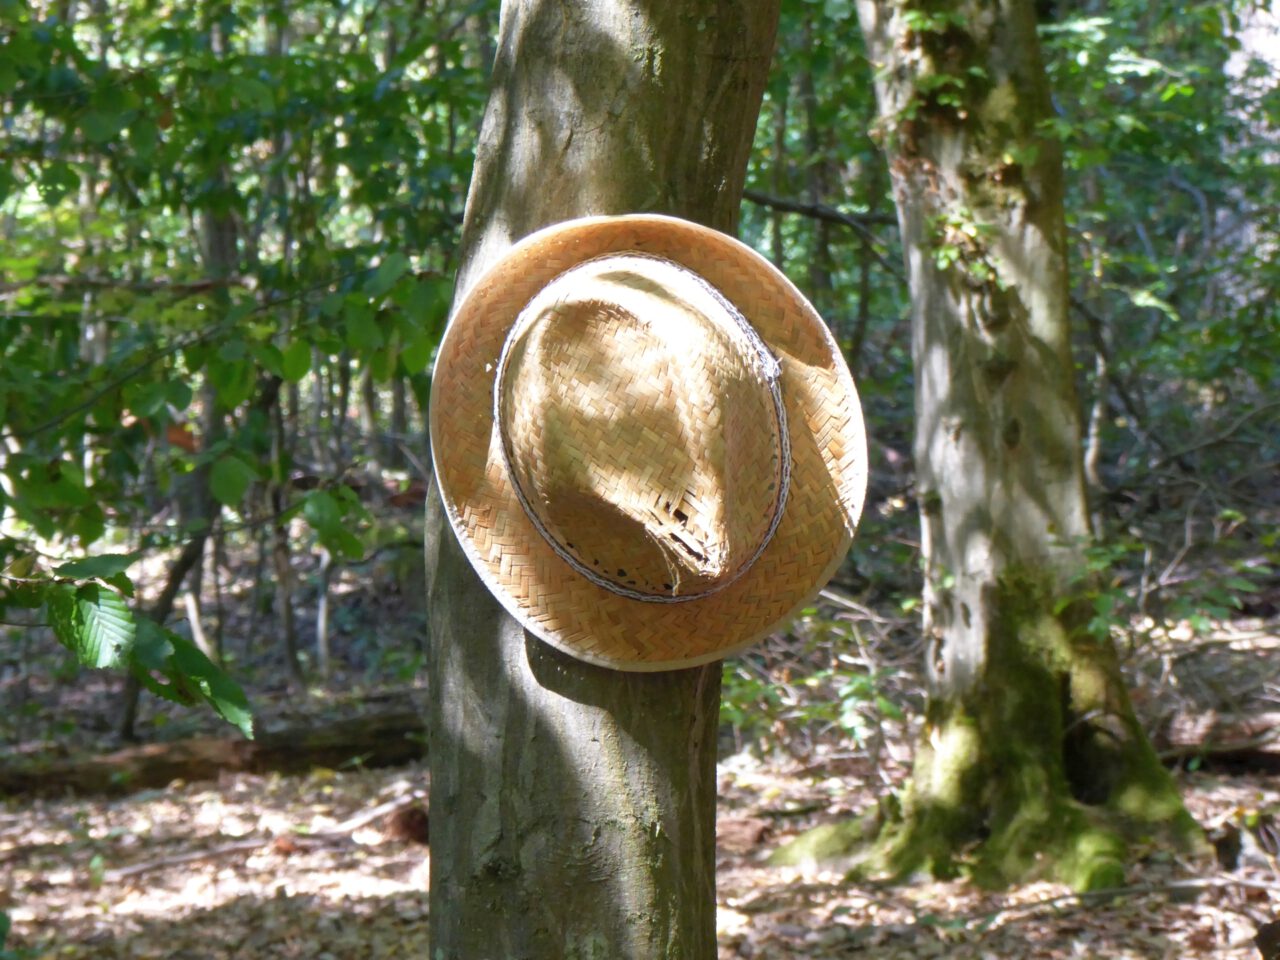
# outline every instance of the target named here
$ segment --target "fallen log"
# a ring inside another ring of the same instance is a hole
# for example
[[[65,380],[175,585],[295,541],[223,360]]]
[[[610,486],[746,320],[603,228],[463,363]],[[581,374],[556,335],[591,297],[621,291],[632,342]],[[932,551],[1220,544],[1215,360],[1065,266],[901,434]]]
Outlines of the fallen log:
[[[1280,770],[1280,713],[1230,714],[1211,710],[1198,714],[1180,712],[1167,719],[1154,734],[1153,739],[1162,760],[1175,763],[1198,759],[1245,768],[1264,770]]]
[[[357,765],[373,768],[405,764],[425,757],[425,723],[417,711],[401,710],[350,717],[262,732],[255,741],[202,737],[125,748],[109,754],[63,758],[31,758],[0,764],[0,795],[33,794],[121,795],[182,780],[187,782],[215,779],[225,773],[300,773],[316,768],[343,768]]]

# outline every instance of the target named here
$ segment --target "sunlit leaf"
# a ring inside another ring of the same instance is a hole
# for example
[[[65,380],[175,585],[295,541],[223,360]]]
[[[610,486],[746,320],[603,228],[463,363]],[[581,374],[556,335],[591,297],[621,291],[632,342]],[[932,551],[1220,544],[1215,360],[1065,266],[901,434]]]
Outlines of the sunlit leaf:
[[[398,251],[392,253],[386,257],[366,283],[365,288],[369,294],[376,297],[385,296],[409,267],[409,261],[406,255]]]
[[[134,620],[125,602],[114,590],[93,583],[73,587],[68,584],[56,584],[49,589],[46,599],[49,621],[59,641],[76,654],[77,659],[85,666],[100,668],[120,666],[132,646],[135,634]]]

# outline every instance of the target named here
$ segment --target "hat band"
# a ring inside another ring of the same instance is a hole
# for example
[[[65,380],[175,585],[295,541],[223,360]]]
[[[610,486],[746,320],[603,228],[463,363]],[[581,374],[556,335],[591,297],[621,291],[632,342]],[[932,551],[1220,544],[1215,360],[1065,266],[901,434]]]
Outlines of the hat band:
[[[599,574],[568,550],[545,526],[520,483],[515,469],[511,440],[502,414],[506,371],[513,345],[537,319],[533,315],[516,319],[504,341],[495,373],[494,400],[494,421],[498,428],[504,465],[515,496],[530,523],[554,552],[579,574],[590,582],[615,595],[648,603],[673,604],[707,598],[725,589],[744,575],[762,555],[776,533],[781,522],[788,496],[792,469],[791,446],[781,388],[781,364],[743,314],[713,285],[694,271],[670,259],[638,251],[625,251],[626,256],[655,261],[676,267],[698,283],[722,308],[751,347],[773,404],[778,430],[780,460],[778,490],[769,525],[752,554],[731,576],[702,591],[674,596],[649,593],[629,588]],[[614,252],[577,263],[571,270],[599,260],[615,259],[623,252]]]

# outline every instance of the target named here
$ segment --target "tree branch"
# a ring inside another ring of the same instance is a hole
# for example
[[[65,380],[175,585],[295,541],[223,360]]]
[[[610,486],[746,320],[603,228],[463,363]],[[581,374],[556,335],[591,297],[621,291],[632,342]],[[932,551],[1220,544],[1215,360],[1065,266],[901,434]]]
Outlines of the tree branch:
[[[793,213],[844,226],[854,231],[865,241],[870,254],[882,267],[900,282],[905,283],[905,278],[900,270],[876,249],[885,245],[870,228],[871,225],[894,225],[898,221],[890,215],[852,215],[825,204],[811,203],[777,197],[753,190],[744,190],[743,199],[758,205],[785,212]]]
[[[15,292],[32,287],[46,287],[56,289],[120,289],[144,293],[171,293],[184,296],[194,295],[232,286],[246,287],[251,285],[249,278],[241,276],[231,276],[220,278],[206,278],[185,282],[158,281],[134,282],[107,277],[56,275],[39,276],[23,281],[0,283],[0,295]]]

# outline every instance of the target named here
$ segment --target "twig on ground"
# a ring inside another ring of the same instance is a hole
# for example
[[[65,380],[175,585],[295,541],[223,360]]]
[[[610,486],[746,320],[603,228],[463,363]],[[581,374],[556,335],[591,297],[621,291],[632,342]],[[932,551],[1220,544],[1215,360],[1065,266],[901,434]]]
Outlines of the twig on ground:
[[[205,850],[192,851],[158,858],[107,871],[103,875],[103,883],[114,883],[154,871],[196,862],[212,860],[260,849],[286,838],[280,837],[256,837],[241,839]],[[371,822],[425,798],[425,794],[415,791],[362,812],[326,830],[287,837],[288,842],[299,849],[348,838],[352,833]]]
[[[1214,876],[1184,880],[1175,880],[1156,883],[1140,884],[1104,890],[1062,894],[1027,903],[1014,904],[994,910],[977,912],[952,919],[948,923],[967,925],[985,920],[988,925],[1001,918],[1018,919],[1067,902],[1082,907],[1092,903],[1128,897],[1238,887],[1280,893],[1280,882],[1255,880],[1218,874]]]
[[[1191,757],[1211,757],[1252,751],[1276,742],[1280,741],[1280,729],[1272,729],[1242,740],[1219,743],[1212,742],[1200,744],[1177,746],[1158,751],[1157,756],[1162,761],[1176,760]]]

